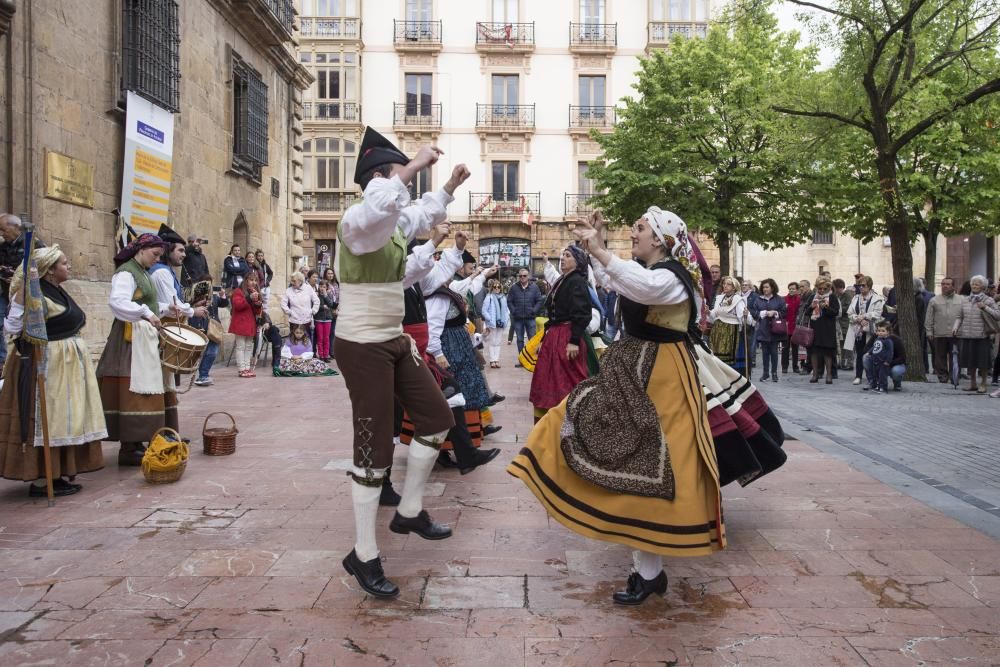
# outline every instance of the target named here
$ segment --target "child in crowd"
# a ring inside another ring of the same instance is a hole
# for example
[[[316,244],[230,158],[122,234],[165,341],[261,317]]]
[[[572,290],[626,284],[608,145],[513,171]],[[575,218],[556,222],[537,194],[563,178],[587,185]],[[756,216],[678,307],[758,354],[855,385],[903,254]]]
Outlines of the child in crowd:
[[[307,324],[291,324],[290,332],[281,349],[279,365],[273,372],[274,376],[289,377],[302,377],[336,375],[323,361],[316,359],[313,353],[313,346],[308,334]]]
[[[263,301],[259,286],[259,281],[256,273],[251,272],[247,274],[238,287],[234,288],[231,299],[232,307],[232,314],[229,331],[236,336],[235,348],[239,377],[244,378],[257,377],[251,367],[254,343],[257,333],[258,321],[261,315]]]
[[[884,393],[888,391],[888,382],[891,364],[894,357],[893,343],[890,337],[891,326],[887,321],[883,320],[876,324],[876,339],[868,353],[870,369],[869,378],[870,388],[877,393]]]

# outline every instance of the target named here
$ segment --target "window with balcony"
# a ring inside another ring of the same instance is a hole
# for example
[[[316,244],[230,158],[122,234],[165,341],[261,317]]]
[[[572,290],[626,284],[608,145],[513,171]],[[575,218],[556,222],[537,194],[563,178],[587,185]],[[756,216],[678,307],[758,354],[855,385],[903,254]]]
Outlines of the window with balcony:
[[[492,170],[492,196],[495,201],[512,201],[516,198],[519,191],[519,162],[515,161],[496,161],[491,164]]]
[[[605,0],[580,0],[579,9],[580,23],[587,25],[599,25],[605,22]]]
[[[417,173],[413,180],[408,186],[411,198],[415,200],[431,190],[431,171],[429,167],[426,167]]]
[[[303,104],[306,120],[325,120],[359,122],[358,87],[358,54],[353,52],[318,52],[314,53],[302,52],[300,59],[312,65],[310,69],[316,80]]]
[[[591,109],[594,114],[604,115],[606,86],[606,76],[580,76],[578,80],[579,103],[581,107]]]
[[[303,176],[305,190],[341,190],[354,188],[353,178],[357,157],[357,146],[355,142],[333,137],[316,137],[303,142]]]
[[[493,74],[491,82],[493,112],[494,116],[512,115],[516,114],[519,97],[519,76],[515,74]]]
[[[595,193],[593,180],[586,175],[586,173],[589,168],[589,162],[581,161],[583,162],[578,162],[578,192],[585,197],[590,197]]]
[[[511,24],[518,22],[518,8],[519,0],[493,0],[492,5],[492,19],[494,23]]]
[[[259,72],[251,66],[236,53],[232,51],[233,156],[232,169],[259,184],[261,179],[261,167],[268,164],[268,89]]]
[[[356,17],[358,0],[301,0],[301,16],[329,17]]]
[[[179,89],[180,69],[179,54],[180,42],[178,12],[178,3],[174,0],[122,0],[122,57],[119,106],[124,107],[126,94],[129,90],[172,112],[179,112]]]
[[[709,13],[709,0],[651,0],[649,35],[649,42],[665,43],[670,41],[674,35],[679,34],[689,37],[705,36],[707,29],[707,24]]]
[[[406,99],[406,116],[432,116],[433,100],[432,86],[433,80],[432,74],[413,73],[405,75]]]

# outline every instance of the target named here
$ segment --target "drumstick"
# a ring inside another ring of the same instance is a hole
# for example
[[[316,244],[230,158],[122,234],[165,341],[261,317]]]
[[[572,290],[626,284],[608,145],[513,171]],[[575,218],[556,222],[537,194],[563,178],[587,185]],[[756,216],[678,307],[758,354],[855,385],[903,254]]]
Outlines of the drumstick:
[[[177,307],[177,301],[176,296],[172,297],[175,317],[177,317],[176,324],[177,331],[180,336],[181,334],[181,327],[179,311]]]

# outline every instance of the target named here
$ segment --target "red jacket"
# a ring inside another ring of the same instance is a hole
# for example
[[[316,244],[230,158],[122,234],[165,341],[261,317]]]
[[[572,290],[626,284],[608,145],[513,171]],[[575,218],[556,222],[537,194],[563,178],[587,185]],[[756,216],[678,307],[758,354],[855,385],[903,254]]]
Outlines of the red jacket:
[[[262,306],[258,304],[252,304],[248,302],[241,287],[233,290],[231,301],[232,305],[231,312],[231,320],[228,332],[240,336],[252,337],[256,335],[257,319],[262,311]]]
[[[797,295],[787,295],[785,298],[787,308],[786,317],[789,337],[794,332],[797,314],[800,306],[801,296]]]

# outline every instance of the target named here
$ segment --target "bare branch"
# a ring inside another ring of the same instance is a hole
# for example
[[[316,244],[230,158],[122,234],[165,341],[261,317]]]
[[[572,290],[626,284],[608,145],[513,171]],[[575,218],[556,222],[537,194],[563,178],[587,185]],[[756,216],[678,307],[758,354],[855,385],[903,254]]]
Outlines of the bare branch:
[[[946,107],[938,110],[924,118],[898,137],[888,148],[889,153],[894,155],[911,141],[939,121],[955,111],[974,103],[981,98],[994,93],[1000,92],[1000,76],[982,85],[956,100]]]
[[[788,115],[828,119],[856,127],[865,131],[871,133],[872,129],[870,123],[863,122],[837,113],[825,111],[813,111],[792,109],[783,107],[771,106],[774,111]]]
[[[871,27],[862,17],[828,7],[813,3],[806,0],[787,0],[790,4],[819,10],[824,13],[840,17],[855,23],[862,27],[874,40],[875,36]]]

